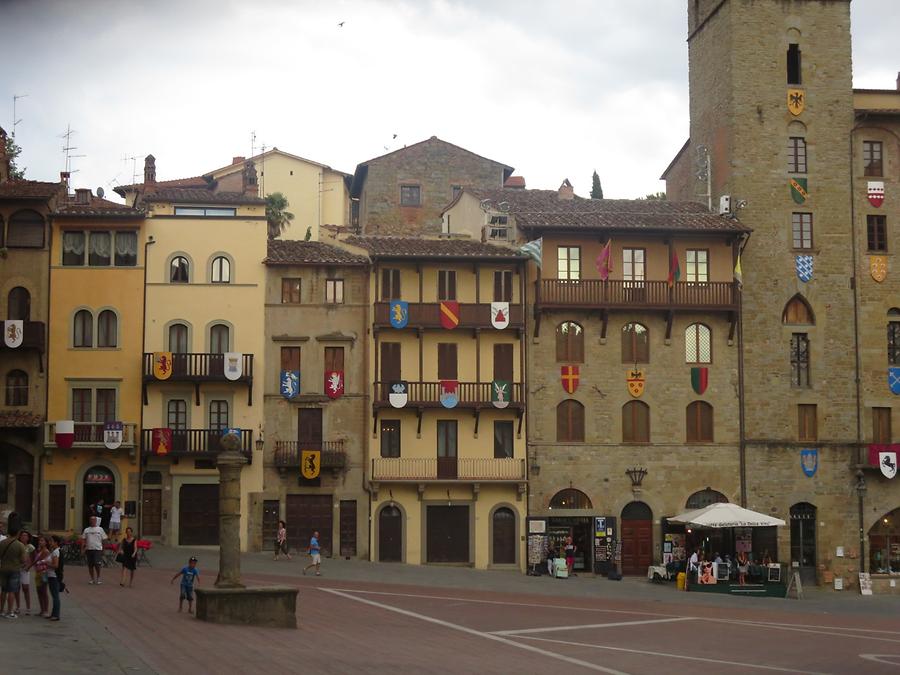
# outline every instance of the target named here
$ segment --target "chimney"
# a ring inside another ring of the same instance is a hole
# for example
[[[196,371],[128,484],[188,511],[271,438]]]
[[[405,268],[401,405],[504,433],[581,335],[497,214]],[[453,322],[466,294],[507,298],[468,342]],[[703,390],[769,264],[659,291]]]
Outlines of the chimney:
[[[144,185],[151,185],[156,183],[156,176],[155,157],[151,154],[145,157],[144,172]]]
[[[75,203],[81,205],[90,205],[92,191],[88,188],[77,188],[75,191]]]
[[[566,178],[559,187],[558,192],[558,200],[574,200],[574,189],[570,181]]]
[[[60,171],[60,180],[61,184],[65,187],[66,193],[68,194],[69,183],[70,177],[70,172],[66,171]]]
[[[242,190],[243,194],[251,196],[258,196],[258,189],[257,174],[254,163],[250,160],[246,160],[242,172]]]
[[[232,165],[239,164],[244,162],[246,158],[243,156],[234,156],[232,159]]]
[[[508,177],[504,184],[504,187],[510,189],[526,189],[526,182],[523,176],[518,176],[515,175]]]

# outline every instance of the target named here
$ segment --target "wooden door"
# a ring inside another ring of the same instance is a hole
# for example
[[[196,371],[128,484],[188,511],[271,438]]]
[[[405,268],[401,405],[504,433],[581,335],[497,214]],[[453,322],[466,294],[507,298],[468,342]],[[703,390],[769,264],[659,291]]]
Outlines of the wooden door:
[[[347,558],[355,557],[357,553],[357,504],[356,500],[342,500],[340,503],[340,518],[339,522],[340,540],[340,556]]]
[[[15,474],[15,507],[23,522],[31,522],[32,518],[33,490],[33,474]]]
[[[142,531],[138,534],[143,537],[158,537],[162,535],[161,512],[161,489],[144,489],[143,491],[142,508]]]
[[[179,495],[179,545],[219,545],[219,507],[218,496],[219,488],[218,484],[188,484],[181,487]]]
[[[66,529],[66,517],[67,485],[50,484],[48,494],[48,528],[52,531],[60,531]]]
[[[458,368],[457,347],[457,343],[438,343],[438,380],[458,380]]]
[[[264,549],[268,546],[272,545],[277,536],[278,524],[280,517],[280,502],[277,500],[264,500],[263,507],[262,532],[262,544]]]
[[[385,401],[388,397],[390,384],[401,379],[401,344],[397,342],[382,342],[380,352],[380,379],[383,384],[380,398]]]
[[[322,423],[322,408],[300,408],[298,411],[298,441],[300,450],[321,450],[323,438]]]
[[[305,550],[314,531],[319,531],[319,540],[322,556],[331,556],[332,546],[333,504],[331,495],[288,495],[286,503],[286,515],[288,534],[289,538],[300,552]]]
[[[428,505],[427,510],[426,534],[427,548],[427,562],[438,563],[470,563],[469,552],[469,506],[446,506]]]
[[[402,562],[402,534],[403,522],[402,513],[398,507],[390,505],[382,509],[379,515],[379,540],[378,559],[382,562]]]
[[[623,509],[621,525],[621,549],[622,573],[626,575],[646,575],[648,566],[652,564],[652,512],[648,506],[641,502],[632,502]]]
[[[493,356],[493,379],[502,381],[513,382],[513,360],[514,344],[495,344]]]
[[[498,565],[503,564],[516,564],[516,518],[514,513],[510,508],[502,507],[495,511],[492,518],[492,564]]]

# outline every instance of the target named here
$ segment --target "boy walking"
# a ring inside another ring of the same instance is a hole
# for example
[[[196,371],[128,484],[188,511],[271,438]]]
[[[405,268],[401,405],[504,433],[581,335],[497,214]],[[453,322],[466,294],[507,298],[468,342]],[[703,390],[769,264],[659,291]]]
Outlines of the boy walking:
[[[313,535],[310,539],[307,550],[311,557],[311,563],[303,569],[303,574],[312,567],[316,569],[315,575],[320,577],[320,567],[321,561],[319,539],[319,531],[314,531]]]
[[[194,583],[199,584],[199,571],[196,567],[197,562],[197,558],[192,556],[189,560],[189,563],[173,576],[170,583],[174,583],[175,579],[181,576],[179,607],[178,612],[182,611],[184,599],[188,601],[188,612],[192,613]]]

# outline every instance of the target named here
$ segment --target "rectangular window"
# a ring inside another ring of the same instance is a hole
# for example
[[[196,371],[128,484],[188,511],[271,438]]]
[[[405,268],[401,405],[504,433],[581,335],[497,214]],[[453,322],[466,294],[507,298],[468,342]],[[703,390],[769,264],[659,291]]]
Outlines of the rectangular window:
[[[325,371],[344,371],[344,347],[326,347],[324,355],[325,359]]]
[[[90,233],[89,244],[89,266],[98,266],[105,267],[110,265],[111,257],[111,236],[109,232],[100,232],[94,231]]]
[[[409,206],[416,207],[421,205],[421,191],[419,185],[401,185],[400,192],[401,206]]]
[[[809,347],[808,335],[804,333],[793,333],[791,340],[790,354],[792,377],[792,385],[799,387],[810,387],[810,370]]]
[[[512,458],[514,453],[513,440],[513,421],[494,421],[494,458],[499,459]]]
[[[282,287],[281,302],[284,304],[299,304],[301,301],[301,279],[297,278],[282,278]]]
[[[326,285],[325,302],[329,304],[342,304],[344,301],[344,281],[341,279],[326,279]]]
[[[787,85],[798,85],[802,84],[801,64],[801,52],[798,44],[790,44],[787,54]]]
[[[645,249],[639,248],[625,248],[623,251],[623,280],[628,281],[641,282],[645,280],[645,262],[646,258]]]
[[[437,420],[437,457],[455,458],[457,455],[457,420]]]
[[[132,267],[137,265],[137,232],[131,231],[115,232],[115,266],[128,266]]]
[[[219,431],[227,429],[229,424],[228,417],[228,402],[224,400],[211,400],[209,407],[209,429]]]
[[[512,271],[506,270],[494,271],[493,275],[494,279],[493,298],[494,302],[512,302]]]
[[[863,152],[864,176],[879,177],[883,176],[883,146],[882,142],[874,141],[863,141]]]
[[[456,380],[458,376],[457,357],[457,343],[438,343],[438,379],[443,380]]]
[[[788,148],[788,164],[790,173],[807,173],[807,150],[805,138],[801,137],[790,137]]]
[[[397,300],[401,298],[400,273],[400,269],[382,269],[382,282],[381,297],[383,301]]]
[[[712,406],[701,401],[697,401],[687,406],[686,423],[686,442],[713,442],[713,411]]]
[[[814,404],[800,404],[798,407],[798,440],[803,441],[817,441],[817,406]]]
[[[568,246],[560,246],[558,249],[558,279],[571,280],[576,280],[580,279],[580,247]]]
[[[887,332],[887,348],[888,364],[894,366],[900,365],[900,321],[888,321]]]
[[[176,206],[174,210],[174,215],[179,216],[223,217],[232,217],[236,216],[236,208],[208,207],[190,207]]]
[[[88,423],[92,421],[92,410],[93,390],[86,388],[72,389],[72,418],[75,423]]]
[[[886,226],[886,216],[882,215],[867,215],[867,239],[869,251],[887,251]]]
[[[294,371],[300,371],[301,347],[281,347],[281,370]]]
[[[457,299],[456,290],[456,270],[438,270],[438,301],[448,300],[452,301]]]
[[[649,427],[650,422],[649,417],[649,406],[641,402],[633,401],[626,404],[623,408],[622,422],[623,442],[638,443],[649,443],[650,438]]]
[[[94,421],[99,423],[103,423],[116,420],[116,390],[104,388],[96,390],[96,413]]]
[[[168,427],[174,430],[183,430],[187,429],[187,401],[183,399],[174,399],[167,402],[167,418],[166,423]]]
[[[62,266],[83,266],[85,259],[85,232],[76,231],[64,231],[62,239]]]
[[[872,413],[873,431],[872,442],[876,444],[888,444],[892,443],[891,413],[891,407],[872,407]]]
[[[813,244],[813,218],[811,213],[794,212],[792,215],[792,236],[793,248],[798,249],[811,249]]]
[[[687,249],[686,254],[686,282],[707,283],[709,280],[709,272],[708,251],[704,249]]]
[[[381,420],[381,457],[391,457],[396,458],[401,456],[401,420]]]

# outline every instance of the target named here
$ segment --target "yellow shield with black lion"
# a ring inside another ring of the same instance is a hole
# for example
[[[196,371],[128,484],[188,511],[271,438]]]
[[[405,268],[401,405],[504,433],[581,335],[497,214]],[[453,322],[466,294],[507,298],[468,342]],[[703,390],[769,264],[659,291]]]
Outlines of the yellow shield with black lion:
[[[301,450],[301,473],[304,479],[311,480],[316,478],[320,475],[321,454],[320,450]]]

